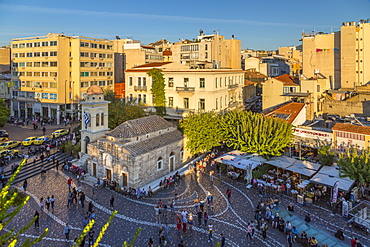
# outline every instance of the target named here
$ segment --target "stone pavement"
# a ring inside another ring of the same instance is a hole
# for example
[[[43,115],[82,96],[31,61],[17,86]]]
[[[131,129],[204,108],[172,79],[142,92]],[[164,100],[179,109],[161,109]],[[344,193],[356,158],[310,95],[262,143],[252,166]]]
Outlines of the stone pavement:
[[[246,189],[245,184],[224,178],[216,178],[212,186],[208,175],[202,173],[201,182],[197,185],[191,173],[180,180],[178,195],[175,199],[173,188],[161,190],[151,198],[137,199],[124,196],[106,188],[98,190],[94,197],[91,186],[83,183],[79,183],[75,180],[76,186],[80,186],[88,198],[93,200],[97,217],[95,229],[99,231],[110,215],[109,202],[111,195],[115,195],[115,209],[119,211],[107,231],[100,245],[105,246],[121,246],[124,240],[130,240],[137,228],[141,227],[142,231],[136,242],[135,246],[147,246],[147,241],[151,236],[158,245],[158,231],[159,225],[156,221],[154,207],[160,199],[168,206],[171,201],[176,199],[176,211],[186,210],[193,213],[195,226],[192,230],[179,236],[175,224],[175,216],[170,212],[162,214],[160,221],[163,224],[167,222],[170,228],[170,242],[168,246],[176,246],[182,237],[188,246],[213,246],[223,232],[227,240],[227,246],[287,246],[285,236],[275,229],[269,228],[266,240],[262,239],[261,235],[258,231],[253,240],[248,242],[245,237],[247,221],[253,220],[255,206],[261,200],[255,188]],[[82,220],[87,210],[87,202],[84,210],[77,204],[67,209],[67,178],[74,175],[53,170],[47,172],[46,177],[36,176],[28,181],[27,193],[32,197],[29,202],[19,214],[23,217],[18,217],[12,221],[12,227],[19,229],[21,225],[29,221],[34,214],[35,210],[39,210],[38,203],[40,198],[54,195],[56,199],[54,212],[42,212],[40,219],[41,230],[32,227],[25,234],[29,236],[36,236],[41,233],[44,228],[49,227],[47,238],[41,242],[38,246],[72,246],[72,241],[65,243],[63,232],[63,226],[67,221],[73,228],[70,239],[74,239],[79,234],[82,227]],[[296,205],[296,211],[297,217],[303,217],[308,209],[313,216],[313,224],[318,228],[329,234],[333,234],[339,226],[344,226],[344,222],[339,216],[330,217],[330,212],[314,207],[309,209]],[[208,242],[206,227],[198,227],[196,213],[193,205],[194,197],[205,198],[208,190],[215,196],[215,207],[204,207],[210,216],[210,220],[214,226],[214,241]],[[368,244],[368,238],[354,229],[348,229],[344,227],[346,236],[356,235],[364,244]],[[228,187],[232,190],[232,194],[230,204],[227,200],[225,193]],[[284,197],[280,207],[285,207],[291,200]],[[349,244],[349,239],[344,240]]]

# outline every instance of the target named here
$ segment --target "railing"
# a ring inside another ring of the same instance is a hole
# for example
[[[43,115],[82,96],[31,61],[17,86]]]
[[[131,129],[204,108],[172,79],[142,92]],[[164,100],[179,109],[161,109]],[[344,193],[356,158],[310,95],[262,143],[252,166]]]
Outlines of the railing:
[[[238,88],[239,85],[237,84],[230,84],[232,85],[228,85],[228,89],[231,89],[229,90],[234,89]]]
[[[147,86],[134,86],[134,90],[137,91],[147,91]]]
[[[193,92],[195,91],[195,87],[176,87],[176,92]]]

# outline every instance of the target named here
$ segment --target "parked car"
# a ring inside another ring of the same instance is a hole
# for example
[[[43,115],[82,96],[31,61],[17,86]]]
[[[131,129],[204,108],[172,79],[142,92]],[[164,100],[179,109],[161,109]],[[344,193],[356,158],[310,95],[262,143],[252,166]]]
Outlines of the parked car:
[[[26,138],[26,139],[22,141],[22,145],[24,146],[28,146],[33,145],[34,141],[39,137],[30,137]]]
[[[0,137],[0,142],[3,142],[8,141],[8,137]]]
[[[18,150],[1,150],[0,153],[0,157],[8,157],[9,159],[18,158],[22,156],[21,152]]]
[[[9,135],[7,131],[5,130],[0,130],[0,137],[9,137]]]
[[[0,146],[0,150],[9,149],[17,147],[22,143],[19,141],[8,141],[3,143]]]
[[[50,139],[51,141],[51,136],[42,136],[40,137],[39,137],[35,140],[34,140],[33,144],[36,145],[40,145],[44,144],[44,143],[49,141]]]
[[[60,129],[55,131],[54,131],[51,136],[54,138],[57,138],[68,134],[69,132],[68,130],[64,129]]]

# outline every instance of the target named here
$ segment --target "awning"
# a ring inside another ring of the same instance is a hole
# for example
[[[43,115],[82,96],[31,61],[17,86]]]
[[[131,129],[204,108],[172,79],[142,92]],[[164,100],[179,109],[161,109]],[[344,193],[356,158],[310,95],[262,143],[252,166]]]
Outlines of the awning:
[[[318,171],[322,166],[320,164],[316,163],[314,163],[307,161],[296,160],[296,161],[292,166],[303,168],[309,169],[311,170]]]
[[[306,176],[310,177],[317,172],[317,171],[309,169],[303,167],[293,166],[295,165],[291,166],[287,168],[286,169],[286,170],[300,174]]]
[[[288,167],[292,165],[289,163],[282,162],[281,160],[275,159],[271,159],[271,160],[264,162],[267,164],[269,164],[282,169],[286,169]]]
[[[233,166],[237,168],[246,170],[248,165],[252,165],[252,170],[256,168],[258,166],[266,162],[267,161],[263,157],[256,154],[250,154],[242,153],[238,150],[234,150],[219,157],[214,160],[217,162],[222,163],[224,164]]]
[[[339,180],[339,189],[348,192],[354,183],[355,181],[350,179],[346,177],[340,177],[339,170],[338,166],[323,166],[321,170],[312,178],[310,180],[311,182],[325,185],[333,187],[335,182]]]

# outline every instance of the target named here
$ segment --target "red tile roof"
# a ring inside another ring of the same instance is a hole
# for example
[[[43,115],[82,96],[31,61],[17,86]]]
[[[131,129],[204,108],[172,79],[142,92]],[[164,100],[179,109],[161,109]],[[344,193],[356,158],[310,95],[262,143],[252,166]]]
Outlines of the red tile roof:
[[[291,123],[294,121],[305,105],[304,103],[290,102],[288,103],[283,105],[277,109],[275,109],[266,113],[264,113],[267,117],[271,116],[272,117],[277,117],[285,120],[289,122],[287,123]]]
[[[166,56],[171,56],[172,55],[172,51],[167,49],[164,51],[163,50],[163,55]]]
[[[155,67],[160,67],[167,64],[172,63],[170,62],[152,62],[154,63],[150,63],[139,65],[133,68],[140,68]]]
[[[148,46],[141,46],[142,48],[151,49],[156,49],[154,47]]]
[[[273,78],[276,79],[284,83],[284,86],[299,86],[298,83],[298,79],[295,77],[285,74],[281,75]]]
[[[356,133],[370,135],[370,127],[366,126],[353,125],[348,123],[337,123],[333,126],[332,130],[341,131]]]
[[[250,81],[246,79],[244,81],[244,85],[247,86],[253,85],[258,83],[256,82]]]

